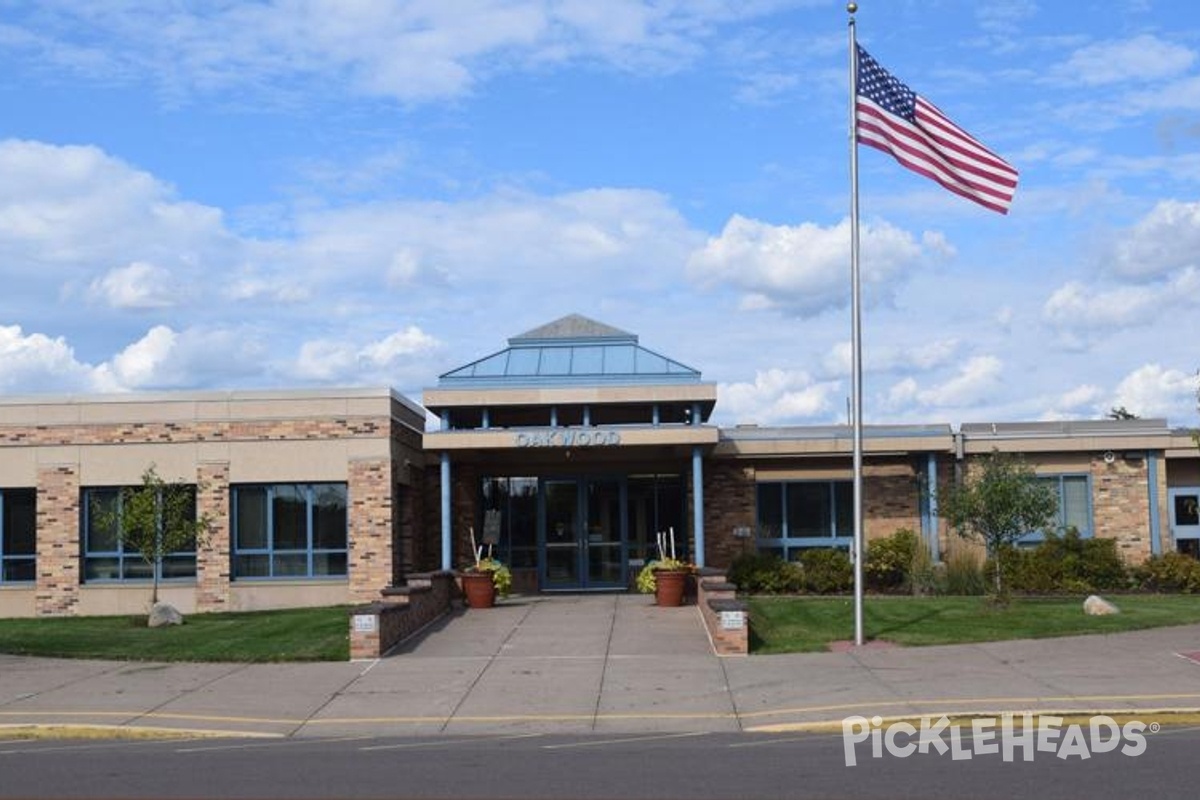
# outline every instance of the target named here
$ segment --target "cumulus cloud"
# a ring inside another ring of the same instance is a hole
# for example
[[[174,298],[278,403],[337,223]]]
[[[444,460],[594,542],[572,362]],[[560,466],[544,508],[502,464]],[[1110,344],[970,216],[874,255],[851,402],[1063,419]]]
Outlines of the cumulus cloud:
[[[77,360],[73,350],[62,337],[52,338],[40,333],[25,334],[20,326],[0,326],[0,391],[11,394],[84,391],[92,388],[92,368]]]
[[[376,341],[360,344],[345,340],[321,339],[303,342],[291,371],[304,380],[326,383],[346,382],[394,384],[399,373],[408,374],[413,361],[419,361],[441,348],[440,341],[415,326],[409,326]]]
[[[926,408],[963,408],[977,406],[991,399],[994,393],[1001,388],[1001,376],[1003,372],[1003,362],[995,356],[983,355],[972,357],[958,367],[957,374],[941,383],[922,390],[914,379],[905,379],[893,386],[889,394],[889,400],[897,403],[915,401]]]
[[[805,371],[774,368],[757,372],[753,382],[726,383],[718,387],[719,403],[723,414],[741,422],[766,425],[796,423],[825,416],[833,409],[838,396],[844,391],[841,381],[816,381]]]
[[[1155,363],[1142,366],[1131,372],[1118,383],[1111,406],[1123,407],[1141,417],[1181,415],[1189,411],[1194,413],[1198,383],[1196,374],[1167,368]]]
[[[734,214],[719,236],[712,237],[688,258],[688,273],[701,285],[730,284],[742,292],[742,309],[778,308],[801,317],[813,317],[827,310],[843,307],[849,303],[848,271],[850,232],[849,219],[827,228],[809,222],[794,226],[777,226]],[[873,285],[881,295],[889,294],[905,273],[925,259],[949,255],[953,251],[940,234],[926,233],[920,241],[910,233],[884,222],[860,224],[862,278],[865,285]]]
[[[1200,203],[1167,200],[1159,203],[1144,217],[1128,230],[1124,231],[1103,260],[1101,264],[1118,277],[1134,280],[1148,280],[1158,278],[1184,268],[1200,266]]]
[[[143,309],[166,308],[176,304],[181,299],[179,289],[173,287],[169,270],[144,262],[134,262],[125,267],[116,268],[92,282],[90,290],[93,297],[115,308],[122,309]]]
[[[225,385],[243,378],[262,374],[267,352],[264,344],[244,330],[198,327],[177,331],[166,325],[155,325],[139,339],[116,352],[109,360],[93,368],[91,383],[95,391],[120,391],[197,388],[211,385],[215,380]]]

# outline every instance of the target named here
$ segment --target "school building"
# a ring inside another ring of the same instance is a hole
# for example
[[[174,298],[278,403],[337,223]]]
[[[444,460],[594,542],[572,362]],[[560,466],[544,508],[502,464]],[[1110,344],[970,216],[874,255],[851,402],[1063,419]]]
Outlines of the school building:
[[[681,558],[719,568],[749,550],[772,551],[790,559],[811,547],[849,547],[852,538],[851,431],[848,426],[719,427],[710,423],[718,390],[696,370],[642,344],[638,336],[574,314],[509,339],[507,345],[442,375],[417,403],[389,389],[197,392],[0,398],[0,616],[125,614],[145,611],[153,568],[159,571],[161,597],[185,613],[371,602],[415,573],[459,568],[470,563],[473,538],[512,568],[516,590],[527,592],[625,591],[663,534]],[[994,450],[1022,454],[1059,493],[1061,523],[1089,536],[1112,538],[1131,564],[1165,551],[1199,552],[1200,453],[1189,431],[1172,429],[1161,419],[866,426],[864,434],[864,519],[868,541],[906,528],[921,534],[937,557],[954,536],[938,513],[938,498],[973,459]],[[119,487],[137,485],[150,465],[165,479],[194,485],[197,511],[213,521],[208,539],[151,567],[117,535],[111,511],[120,512]]]

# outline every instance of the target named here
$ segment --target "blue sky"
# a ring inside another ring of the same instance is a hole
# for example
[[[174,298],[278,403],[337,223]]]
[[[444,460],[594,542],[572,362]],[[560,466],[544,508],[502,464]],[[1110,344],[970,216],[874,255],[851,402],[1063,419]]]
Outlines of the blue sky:
[[[640,334],[642,344],[695,367],[719,385],[719,423],[802,424],[845,421],[850,369],[847,30],[844,3],[813,0],[506,0],[194,2],[0,1],[0,394],[389,385],[417,399],[439,374],[503,347],[507,338],[572,312]],[[1194,426],[1200,276],[1200,12],[1190,4],[1118,0],[1074,3],[863,0],[857,15],[859,40],[882,64],[1017,167],[1022,179],[1008,217],[980,209],[865,147],[860,154],[864,293],[864,416],[868,422],[957,422],[1100,418],[1114,407]]]

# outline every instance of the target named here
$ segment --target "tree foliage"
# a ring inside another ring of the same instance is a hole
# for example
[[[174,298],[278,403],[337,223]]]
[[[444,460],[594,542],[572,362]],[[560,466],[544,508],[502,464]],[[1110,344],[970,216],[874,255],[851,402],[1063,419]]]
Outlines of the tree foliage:
[[[1058,509],[1057,494],[1051,486],[1039,481],[1034,470],[1018,456],[993,451],[977,461],[964,482],[951,488],[946,494],[940,506],[950,525],[961,537],[981,540],[993,558],[995,569],[995,589],[998,598],[1003,598],[1006,592],[1003,582],[1003,558],[1006,548],[1030,532],[1051,529],[1056,520]]]
[[[158,589],[163,557],[189,547],[202,547],[213,523],[208,515],[196,515],[196,486],[178,482],[168,482],[159,476],[153,463],[143,473],[141,485],[121,487],[117,503],[111,506],[95,505],[92,512],[99,526],[115,530],[123,548],[130,552],[137,552],[150,567],[153,574],[152,603],[158,603]]]

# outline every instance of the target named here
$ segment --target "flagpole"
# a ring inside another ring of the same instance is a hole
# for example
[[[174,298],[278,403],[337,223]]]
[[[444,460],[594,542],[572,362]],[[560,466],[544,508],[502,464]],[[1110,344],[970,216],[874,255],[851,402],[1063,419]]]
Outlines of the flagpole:
[[[863,563],[865,558],[863,528],[863,498],[862,351],[861,292],[859,256],[859,214],[857,133],[856,112],[857,88],[856,3],[850,1],[846,7],[849,17],[850,155],[851,201],[850,218],[851,235],[852,399],[853,479],[853,523],[855,646],[862,646],[864,642],[863,625]]]

